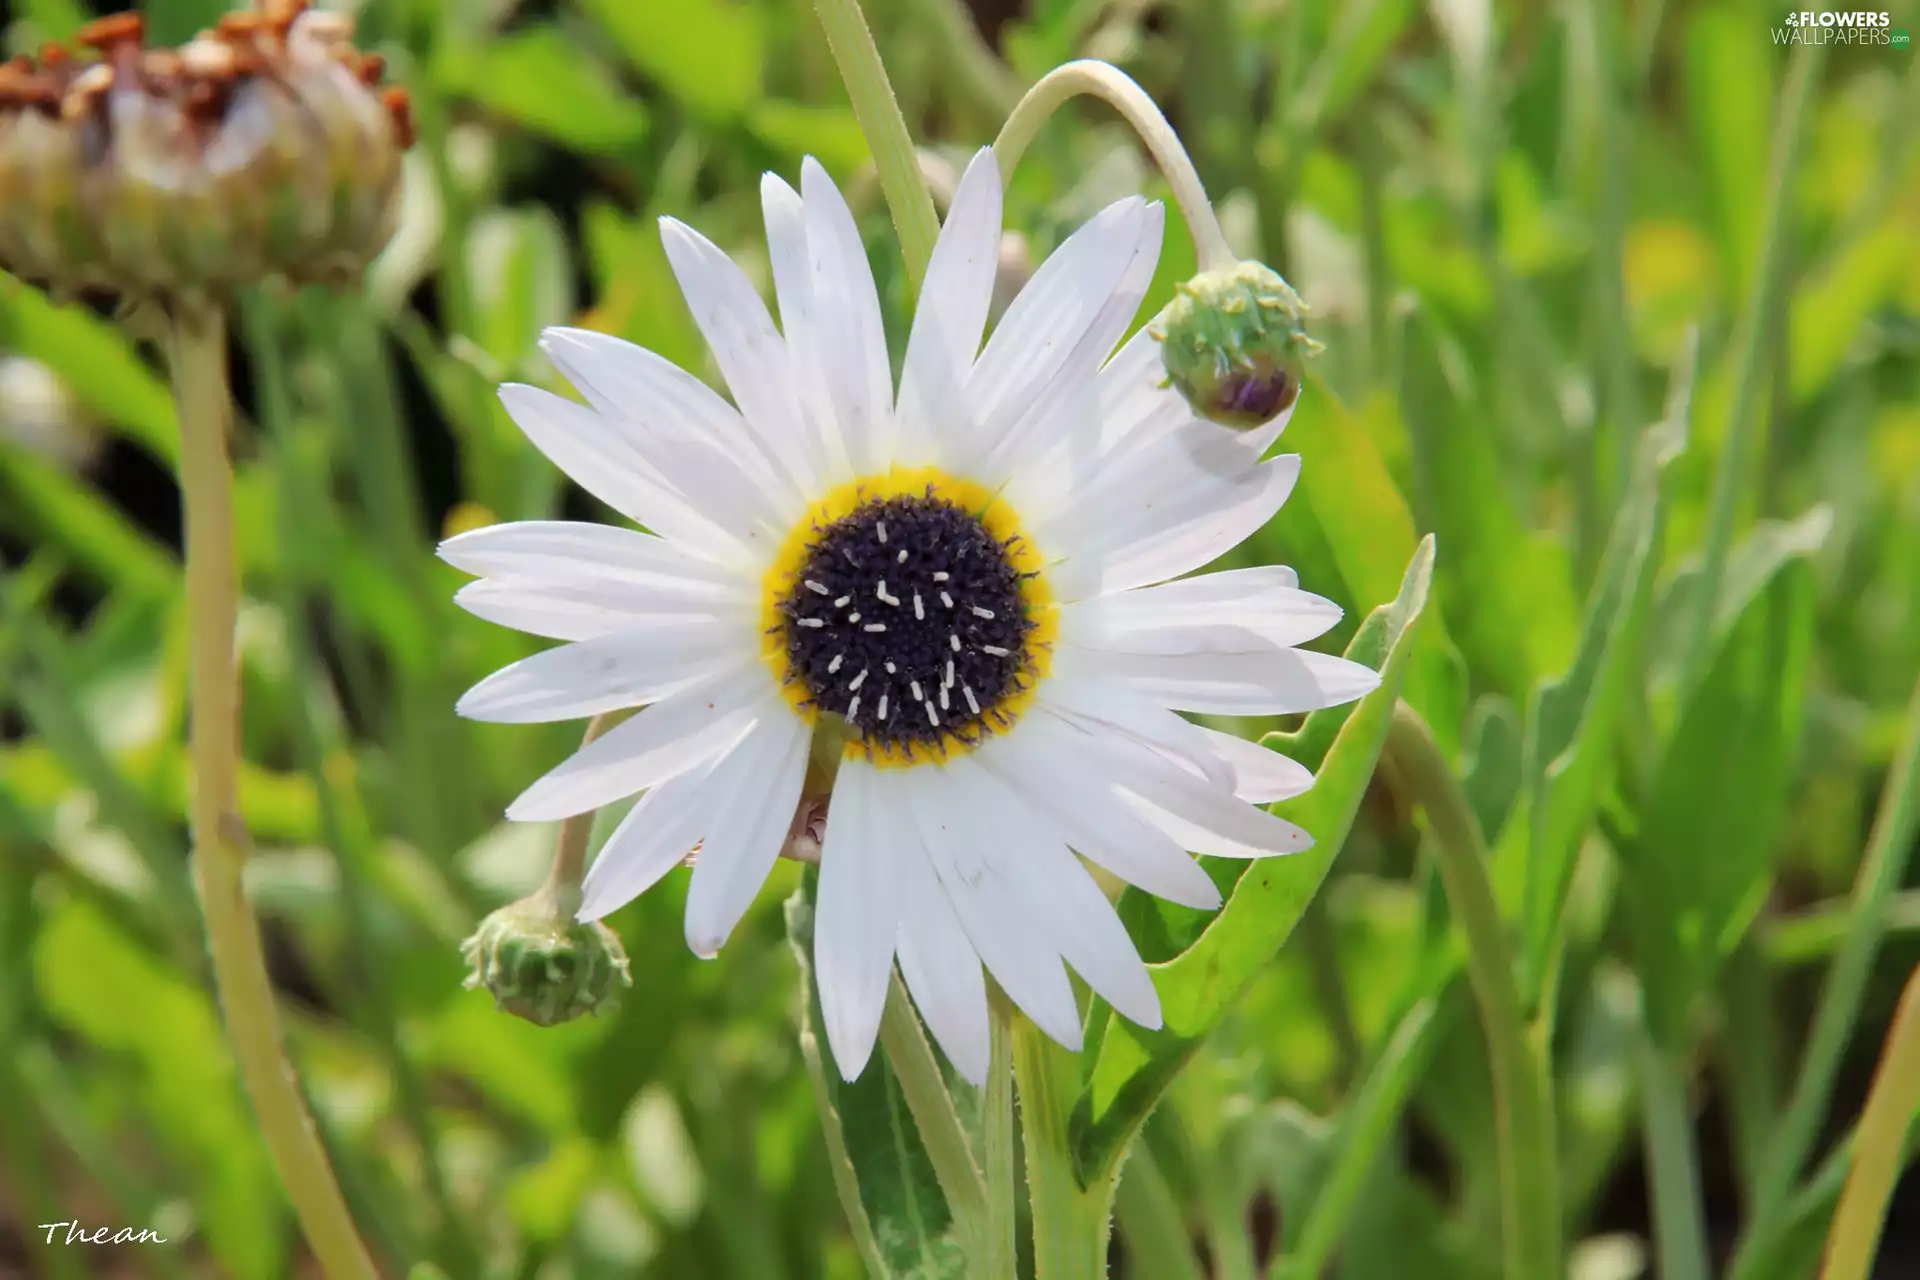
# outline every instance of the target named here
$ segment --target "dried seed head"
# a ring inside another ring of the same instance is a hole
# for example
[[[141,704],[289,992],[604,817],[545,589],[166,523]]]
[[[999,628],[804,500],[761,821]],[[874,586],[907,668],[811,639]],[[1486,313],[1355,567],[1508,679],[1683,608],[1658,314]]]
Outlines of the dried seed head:
[[[141,15],[126,12],[92,22],[75,37],[78,54],[53,46],[0,66],[0,265],[60,292],[101,290],[141,297],[220,297],[243,285],[278,275],[297,283],[342,283],[356,279],[393,231],[403,150],[413,141],[406,91],[380,85],[385,63],[354,48],[347,16],[308,8],[306,0],[264,0],[258,9],[230,14],[177,50],[146,47]]]
[[[1156,327],[1168,378],[1201,417],[1237,429],[1257,428],[1291,406],[1299,394],[1301,361],[1321,348],[1301,327],[1308,306],[1279,275],[1259,262],[1243,261],[1225,270],[1206,272],[1181,285]]]
[[[497,1008],[541,1026],[554,1026],[612,1006],[620,989],[632,986],[628,960],[618,936],[600,922],[575,922],[553,894],[542,891],[490,914],[462,945],[463,956],[473,968],[465,983],[468,988],[484,987],[495,997]]]

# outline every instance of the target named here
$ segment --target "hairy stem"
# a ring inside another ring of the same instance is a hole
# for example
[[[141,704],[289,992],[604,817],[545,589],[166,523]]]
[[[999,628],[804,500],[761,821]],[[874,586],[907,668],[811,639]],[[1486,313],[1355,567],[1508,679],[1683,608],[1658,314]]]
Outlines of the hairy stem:
[[[287,1058],[258,928],[241,880],[249,840],[238,812],[239,684],[234,645],[238,589],[232,521],[232,475],[226,440],[230,418],[224,316],[216,310],[182,306],[169,323],[171,369],[182,434],[181,479],[185,505],[186,574],[191,637],[191,727],[193,867],[227,1033],[281,1181],[286,1188],[306,1238],[328,1277],[371,1280],[376,1274],[341,1194]]]
[[[1027,92],[1003,126],[994,146],[1003,177],[1010,177],[1024,151],[1047,119],[1062,105],[1076,96],[1094,96],[1112,105],[1140,137],[1173,190],[1194,242],[1201,270],[1231,266],[1235,261],[1193,162],[1173,129],[1147,92],[1121,70],[1098,60],[1077,60],[1053,69]]]
[[[1488,875],[1488,857],[1476,820],[1442,752],[1420,715],[1404,703],[1396,705],[1386,745],[1397,770],[1411,787],[1428,817],[1447,898],[1466,941],[1468,974],[1486,1038],[1493,1086],[1502,1197],[1504,1274],[1510,1280],[1552,1280],[1561,1272],[1560,1205],[1552,1102],[1543,1053],[1528,1032],[1517,987],[1513,956]]]
[[[1834,1218],[1821,1280],[1868,1280],[1891,1197],[1905,1159],[1906,1133],[1920,1102],[1920,969],[1916,969],[1907,983],[1856,1133],[1853,1163]]]

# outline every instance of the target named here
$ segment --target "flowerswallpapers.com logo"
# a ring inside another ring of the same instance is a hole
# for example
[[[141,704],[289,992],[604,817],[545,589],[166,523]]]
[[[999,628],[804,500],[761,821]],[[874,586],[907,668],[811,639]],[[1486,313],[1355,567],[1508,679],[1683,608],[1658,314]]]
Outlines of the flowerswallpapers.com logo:
[[[1797,11],[1787,13],[1784,24],[1772,32],[1775,45],[1804,44],[1835,45],[1839,44],[1874,45],[1902,48],[1909,47],[1909,38],[1906,30],[1892,30],[1890,13],[1883,11]]]

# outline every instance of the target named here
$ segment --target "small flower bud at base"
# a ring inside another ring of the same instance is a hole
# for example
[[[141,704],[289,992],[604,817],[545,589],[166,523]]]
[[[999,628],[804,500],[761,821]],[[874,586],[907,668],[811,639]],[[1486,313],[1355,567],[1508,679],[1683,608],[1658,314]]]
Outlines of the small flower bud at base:
[[[1237,430],[1258,427],[1291,407],[1299,394],[1301,361],[1322,348],[1303,331],[1302,320],[1309,308],[1279,274],[1259,262],[1242,261],[1227,269],[1205,272],[1182,285],[1151,333],[1161,341],[1167,384],[1177,388],[1199,416]]]
[[[618,936],[601,922],[574,922],[553,893],[545,889],[490,914],[462,945],[462,955],[473,968],[464,985],[470,989],[483,986],[492,993],[499,1009],[541,1026],[552,1027],[613,1006],[619,989],[632,986],[628,960]]]

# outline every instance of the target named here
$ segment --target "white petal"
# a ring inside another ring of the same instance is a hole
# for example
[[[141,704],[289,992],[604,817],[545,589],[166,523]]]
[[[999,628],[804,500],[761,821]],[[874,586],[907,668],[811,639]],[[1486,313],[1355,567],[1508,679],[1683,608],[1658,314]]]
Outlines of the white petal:
[[[821,856],[814,941],[814,960],[826,1030],[834,1060],[843,1078],[851,1081],[861,1073],[870,1057],[887,996],[899,918],[896,905],[895,864],[905,858],[892,835],[874,821],[874,768],[861,760],[844,760],[835,782]]]
[[[1174,653],[1186,651],[1236,652],[1264,646],[1248,643],[1249,635],[1268,646],[1294,646],[1316,638],[1338,622],[1343,612],[1335,602],[1291,587],[1292,571],[1264,566],[1208,574],[1071,603],[1063,610],[1062,639],[1088,647],[1138,653]]]
[[[999,261],[1003,187],[992,148],[983,148],[974,156],[958,186],[933,253],[915,313],[901,377],[898,402],[899,460],[906,465],[924,465],[938,460],[933,429],[938,422],[951,431],[954,423],[964,423],[962,390],[979,350],[991,303]]]
[[[1264,526],[1285,502],[1299,477],[1299,455],[1285,455],[1263,463],[1243,479],[1182,486],[1164,472],[1157,487],[1149,468],[1135,477],[1135,488],[1117,498],[1109,527],[1082,523],[1068,530],[1035,531],[1036,542],[1068,557],[1050,572],[1050,581],[1064,599],[1077,599],[1162,581],[1208,564]]]
[[[441,543],[437,554],[455,567],[480,576],[527,581],[571,581],[626,585],[636,588],[635,598],[658,593],[699,600],[758,600],[757,581],[691,555],[666,539],[632,530],[587,522],[527,521],[494,525],[460,534]]]
[[[1216,754],[1231,767],[1233,775],[1232,792],[1240,800],[1256,804],[1267,804],[1296,797],[1311,788],[1314,778],[1310,770],[1291,758],[1257,743],[1229,734],[1210,729],[1200,728]]]
[[[626,439],[701,510],[713,513],[701,496],[711,492],[737,496],[746,517],[783,527],[805,509],[802,494],[781,479],[736,409],[700,380],[654,352],[605,334],[576,328],[552,327],[542,332],[541,347],[597,411],[614,423]]]
[[[662,243],[696,322],[704,336],[750,429],[802,493],[816,492],[820,481],[810,458],[800,392],[787,347],[745,273],[705,237],[672,218],[661,219]]]
[[[1216,751],[1202,729],[1169,710],[1109,682],[1076,679],[1056,673],[1039,687],[1039,704],[1086,731],[1121,733],[1159,752],[1222,789],[1232,789],[1234,777],[1230,764]]]
[[[853,470],[820,353],[832,335],[826,331],[814,299],[813,256],[809,247],[806,207],[799,193],[770,171],[763,175],[761,186],[763,211],[779,313],[780,329],[786,341],[806,427],[809,453],[824,483],[836,484],[853,477]]]
[[[977,1086],[984,1086],[990,1060],[990,1020],[982,966],[944,889],[939,883],[915,824],[906,820],[890,827],[896,839],[896,883],[899,899],[898,955],[900,971],[930,1032],[964,1079]]]
[[[784,715],[761,722],[717,769],[714,796],[717,805],[698,856],[686,906],[685,931],[689,947],[702,958],[715,955],[748,909],[781,851],[792,823],[803,784],[811,727],[796,716]]]
[[[867,475],[891,461],[893,384],[877,289],[856,223],[841,194],[818,162],[807,156],[802,165],[802,188],[812,269],[812,304],[821,327],[817,350],[837,421],[856,475]]]
[[[987,847],[992,862],[1019,888],[1025,902],[1041,908],[1036,914],[1049,941],[1093,989],[1127,1017],[1151,1029],[1162,1025],[1157,993],[1146,968],[1115,911],[1084,866],[1053,833],[1052,824],[1043,820],[1014,790],[973,761],[963,757],[949,763],[945,771],[971,807],[997,835]]]
[[[898,770],[898,781],[879,796],[882,804],[901,805],[915,822],[939,880],[981,960],[1011,1000],[1045,1032],[1070,1049],[1079,1049],[1082,1036],[1079,1009],[1058,952],[1045,943],[1038,918],[1018,887],[986,853],[987,842],[979,814],[966,805],[943,768],[927,767]]]
[[[1266,652],[1167,654],[1134,654],[1085,649],[1063,644],[1055,650],[1056,669],[1065,674],[1109,680],[1164,706],[1195,713],[1226,715],[1273,715],[1309,711],[1354,700],[1379,685],[1378,673],[1343,658],[1299,649],[1276,648]]]
[[[667,697],[639,712],[580,749],[525,790],[506,810],[509,820],[546,822],[588,812],[678,775],[726,751],[759,720],[791,715],[772,687],[764,670],[737,668]]]
[[[1210,785],[1154,755],[1109,738],[1089,734],[1080,749],[1096,756],[1113,773],[1120,796],[1184,847],[1207,856],[1255,858],[1301,851],[1311,846],[1313,840],[1304,830]]]
[[[1115,800],[1111,784],[1089,763],[1074,736],[1048,717],[1028,714],[1013,731],[999,735],[974,753],[975,758],[1022,794],[1035,809],[1053,821],[1071,848],[1126,881],[1161,898],[1205,910],[1217,908],[1222,902],[1217,888],[1202,868],[1167,835]]]
[[[580,486],[616,510],[702,557],[725,561],[738,559],[744,553],[737,540],[716,522],[693,509],[679,492],[605,419],[587,407],[533,387],[509,384],[499,387],[500,399],[517,425],[542,452]]]
[[[690,772],[651,788],[632,808],[603,845],[583,882],[583,901],[576,917],[582,921],[600,920],[639,896],[682,862],[698,842],[711,812],[707,788],[716,763],[711,761]]]
[[[1156,266],[1164,225],[1164,207],[1156,202],[1146,205],[1131,244],[1120,257],[1118,277],[1071,348],[1063,351],[1058,370],[1046,380],[1018,391],[1020,408],[978,468],[981,481],[996,488],[1023,467],[1057,447],[1060,441],[1082,435],[1091,446],[1100,429],[1096,370],[1137,313]],[[1089,272],[1089,284],[1105,275]]]
[[[535,723],[582,718],[612,710],[649,704],[752,656],[755,637],[735,626],[710,621],[631,629],[551,649],[507,666],[474,686],[457,702],[456,713],[468,718],[499,723]]]
[[[1152,222],[1146,201],[1132,196],[1110,206],[1081,227],[1047,259],[1009,307],[967,380],[967,397],[977,424],[970,440],[955,441],[954,462],[963,472],[973,472],[1036,411],[1048,408],[1060,379],[1088,385],[1107,351],[1097,347],[1107,331],[1100,323],[1136,262]],[[1157,228],[1152,236],[1157,253]]]
[[[628,628],[701,621],[724,621],[752,629],[759,612],[752,602],[644,589],[616,581],[582,579],[490,579],[469,584],[454,595],[455,602],[476,616],[532,634],[564,640],[591,639]]]

